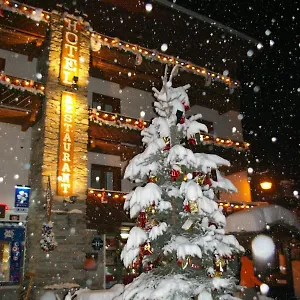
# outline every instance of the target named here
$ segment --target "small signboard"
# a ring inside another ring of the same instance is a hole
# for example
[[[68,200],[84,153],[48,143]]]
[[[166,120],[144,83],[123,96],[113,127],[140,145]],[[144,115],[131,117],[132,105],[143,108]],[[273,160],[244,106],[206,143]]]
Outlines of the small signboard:
[[[20,215],[10,215],[9,218],[11,221],[19,221],[20,219]]]
[[[16,186],[15,189],[15,208],[29,208],[29,206],[30,192],[31,188],[27,186]]]
[[[103,248],[103,241],[100,237],[96,236],[98,237],[94,237],[94,239],[92,241],[92,246],[94,250],[98,251]]]

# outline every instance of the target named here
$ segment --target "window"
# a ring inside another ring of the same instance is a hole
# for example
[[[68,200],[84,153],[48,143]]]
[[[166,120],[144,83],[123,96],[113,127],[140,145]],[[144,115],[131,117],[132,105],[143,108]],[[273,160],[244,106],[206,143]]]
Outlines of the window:
[[[5,70],[5,59],[0,57],[0,72]]]
[[[120,113],[120,99],[96,93],[93,93],[92,106],[94,108],[98,108],[99,106],[101,110],[114,113]]]
[[[214,134],[214,129],[213,122],[208,121],[200,119],[199,118],[198,122],[203,124],[207,126],[208,132],[208,134]]]
[[[93,163],[91,170],[91,188],[99,189],[112,190],[120,191],[121,189],[121,169],[122,168],[99,165],[94,165]]]

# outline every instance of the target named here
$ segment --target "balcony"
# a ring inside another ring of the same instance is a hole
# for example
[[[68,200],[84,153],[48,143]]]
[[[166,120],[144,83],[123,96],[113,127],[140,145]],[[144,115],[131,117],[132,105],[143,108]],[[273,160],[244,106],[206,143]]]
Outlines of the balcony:
[[[41,12],[41,20],[38,19],[36,9],[33,7],[14,1],[5,0],[1,6],[3,16],[0,19],[0,39],[1,49],[16,52],[28,56],[28,60],[30,61],[34,58],[36,58],[40,55],[42,47],[45,41],[47,33],[48,25],[50,18],[50,14],[45,11]]]
[[[119,227],[124,223],[130,223],[134,222],[130,219],[128,212],[127,214],[123,209],[124,201],[125,201],[126,193],[117,191],[100,190],[92,189],[88,189],[87,206],[87,225],[88,229],[95,229],[102,233],[108,233],[117,232]]]
[[[109,233],[118,231],[121,225],[125,223],[135,223],[135,220],[130,219],[128,212],[124,211],[123,207],[127,193],[119,191],[111,191],[102,189],[100,190],[89,188],[87,195],[87,223],[88,229],[92,229],[96,230],[100,233]],[[255,207],[269,205],[265,202],[237,202],[218,201],[219,207],[223,207],[223,212],[225,216],[227,216],[233,213],[243,210],[250,209]]]
[[[122,161],[126,161],[143,150],[141,135],[141,130],[149,125],[149,122],[141,119],[137,119],[115,113],[111,113],[104,111],[99,111],[95,109],[89,109],[89,151],[120,156]],[[249,143],[236,141],[208,134],[199,134],[198,141],[190,141],[186,143],[189,148],[195,152],[201,152],[217,154],[232,162],[233,167],[229,172],[235,172],[245,169],[246,163],[246,156],[249,149]]]
[[[36,120],[39,111],[41,107],[44,96],[44,87],[42,84],[29,80],[18,78],[0,73],[0,122],[4,122],[23,126],[22,127],[22,131],[26,131]]]
[[[121,157],[122,161],[125,161],[142,151],[142,143],[140,133],[141,129],[149,124],[145,121],[132,118],[113,113],[109,113],[104,111],[97,111],[94,109],[89,110],[89,151],[98,152],[108,154],[117,155]]]

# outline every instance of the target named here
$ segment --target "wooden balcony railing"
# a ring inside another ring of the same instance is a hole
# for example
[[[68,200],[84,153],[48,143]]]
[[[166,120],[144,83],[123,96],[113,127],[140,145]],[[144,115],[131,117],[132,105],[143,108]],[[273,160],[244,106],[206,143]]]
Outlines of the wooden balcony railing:
[[[90,122],[95,123],[101,126],[105,125],[110,126],[117,128],[137,131],[141,131],[145,127],[149,126],[150,122],[142,119],[131,118],[131,117],[121,115],[116,113],[112,113],[99,110],[94,108],[89,110],[89,118]],[[228,148],[233,148],[239,151],[244,151],[249,149],[250,144],[246,142],[236,141],[231,139],[219,137],[209,134],[199,134],[200,143],[205,145],[208,144],[212,144],[223,147]]]
[[[97,189],[89,188],[88,190],[87,201],[92,199],[98,201],[98,205],[109,203],[115,203],[113,202],[123,203],[126,199],[127,192],[117,191],[113,191],[101,189]],[[253,202],[233,201],[217,201],[219,207],[223,207],[223,214],[228,215],[238,211],[245,210],[253,208],[260,206],[265,206],[269,204],[266,202]],[[121,206],[123,210],[123,204]]]
[[[35,122],[39,111],[41,106],[44,95],[44,85],[33,81],[19,78],[12,76],[5,75],[4,73],[0,73],[0,121],[3,122],[15,124],[22,126],[22,130],[25,131]]]

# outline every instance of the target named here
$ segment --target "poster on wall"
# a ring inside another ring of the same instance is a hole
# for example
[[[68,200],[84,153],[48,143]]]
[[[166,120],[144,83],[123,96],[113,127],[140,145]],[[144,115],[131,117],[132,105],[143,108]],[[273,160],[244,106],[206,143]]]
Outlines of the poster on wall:
[[[25,235],[25,228],[18,226],[19,227],[11,226],[4,226],[0,228],[0,240],[3,246],[6,251],[3,253],[7,253],[7,261],[2,261],[2,263],[6,264],[7,268],[9,271],[9,277],[8,281],[15,282],[19,282],[21,273],[22,261],[22,256],[23,246]]]
[[[30,192],[31,188],[27,186],[15,186],[15,208],[29,208]]]

